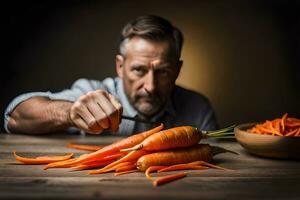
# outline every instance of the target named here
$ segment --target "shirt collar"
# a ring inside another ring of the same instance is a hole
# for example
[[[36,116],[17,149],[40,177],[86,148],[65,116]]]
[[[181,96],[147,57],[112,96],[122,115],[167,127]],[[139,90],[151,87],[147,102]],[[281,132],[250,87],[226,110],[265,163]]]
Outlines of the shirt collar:
[[[116,78],[117,88],[117,93],[123,106],[123,110],[124,114],[128,116],[133,117],[137,116],[138,112],[137,111],[130,103],[124,90],[123,81],[118,77]],[[170,97],[167,103],[162,111],[161,111],[150,119],[153,121],[156,121],[161,117],[166,114],[168,114],[172,116],[176,116],[176,112],[173,104],[171,99]]]

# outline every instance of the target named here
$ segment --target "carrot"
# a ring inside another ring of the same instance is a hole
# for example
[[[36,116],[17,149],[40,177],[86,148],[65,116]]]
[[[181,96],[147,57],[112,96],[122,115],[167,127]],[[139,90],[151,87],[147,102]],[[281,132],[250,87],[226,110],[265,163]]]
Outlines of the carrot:
[[[66,160],[70,159],[73,155],[73,153],[68,154],[63,156],[41,156],[34,158],[22,157],[16,154],[16,151],[13,151],[13,153],[15,157],[15,159],[23,163],[24,164],[46,164],[59,161]]]
[[[126,155],[128,153],[121,152],[117,152],[119,153],[113,153],[115,154],[108,155],[104,157],[95,159],[88,161],[80,163],[82,164],[88,165],[90,163],[105,161],[112,160],[114,161]]]
[[[150,181],[152,178],[150,175],[151,172],[160,170],[166,168],[166,166],[152,166],[148,167],[145,171],[145,173],[146,179],[147,177]]]
[[[46,170],[50,168],[65,168],[74,166],[74,164],[78,159],[88,156],[88,154],[82,154],[80,157],[76,158],[69,159],[67,160],[59,161],[47,164],[44,168],[44,170]]]
[[[90,171],[89,174],[98,174],[109,171],[112,169],[114,169],[115,166],[121,163],[131,161],[131,162],[136,160],[140,158],[142,156],[148,153],[147,151],[143,150],[139,150],[137,151],[133,151],[129,153],[125,156],[118,160],[108,165],[101,169],[95,170]]]
[[[115,172],[121,172],[131,170],[136,169],[136,165],[134,164],[129,164],[124,166],[123,166],[116,169]]]
[[[211,137],[222,137],[231,136],[232,132],[227,131],[232,131],[234,126],[228,127],[227,128],[213,131],[200,131],[196,128],[189,126],[180,126],[182,127],[177,127],[165,130],[156,133],[146,138],[142,143],[138,144],[131,148],[123,149],[120,151],[127,151],[143,149],[149,151],[159,151],[176,148],[187,147],[192,146],[199,143],[202,138]]]
[[[83,170],[95,168],[103,167],[115,161],[113,160],[108,160],[106,161],[94,161],[87,164],[82,164],[71,167],[71,169],[76,170]]]
[[[284,131],[285,129],[285,120],[287,116],[287,113],[285,113],[282,118],[281,121],[282,130]]]
[[[197,170],[209,169],[209,167],[203,166],[194,165],[188,164],[178,164],[176,165],[172,165],[168,167],[166,167],[160,170],[157,171],[160,172],[173,171],[177,170],[184,170],[188,169]]]
[[[91,153],[86,157],[76,160],[74,164],[81,163],[90,160],[105,156],[106,156],[113,153],[118,152],[122,149],[127,148],[133,147],[134,145],[138,144],[144,140],[144,139],[153,134],[163,129],[164,125],[162,123],[161,125],[147,131],[129,137],[114,143],[110,145],[106,146],[99,150],[95,152]]]
[[[76,149],[80,150],[95,151],[96,151],[104,147],[105,146],[97,145],[93,145],[79,144],[70,143],[66,145],[68,146],[67,147]]]
[[[214,155],[227,152],[236,153],[219,147],[211,146],[207,144],[198,144],[191,147],[171,150],[164,151],[160,152],[156,152],[145,155],[141,157],[137,160],[137,167],[140,171],[144,171],[151,166],[168,166],[178,164],[187,163],[200,160],[208,162],[211,161]]]
[[[173,174],[175,175],[170,175],[158,178],[152,182],[153,186],[156,186],[154,187],[161,185],[172,181],[177,180],[186,176],[187,175],[184,171],[183,173]]]
[[[297,134],[298,130],[300,127],[300,119],[290,117],[289,118],[287,113],[286,113],[280,118],[279,118],[272,120],[271,121],[267,120],[263,123],[257,124],[253,127],[247,130],[247,131],[251,133],[262,134],[280,136],[299,136],[299,134]]]
[[[180,127],[172,128],[170,129],[158,132],[147,138],[141,143],[132,148],[130,148],[122,150],[122,151],[126,151],[143,149],[149,151],[165,150],[168,149],[180,147],[186,147],[191,146],[198,143],[200,141],[201,137],[197,129],[190,126],[182,126]]]

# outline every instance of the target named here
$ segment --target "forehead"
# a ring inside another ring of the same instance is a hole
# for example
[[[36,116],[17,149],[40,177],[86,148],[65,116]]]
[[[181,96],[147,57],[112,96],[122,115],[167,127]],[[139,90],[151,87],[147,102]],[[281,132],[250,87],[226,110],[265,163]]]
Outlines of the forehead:
[[[161,62],[169,62],[173,60],[172,58],[173,58],[171,54],[170,44],[166,41],[158,42],[154,41],[150,41],[142,38],[136,37],[134,37],[125,44],[126,52],[126,60],[128,59],[129,61],[136,62],[160,61]]]

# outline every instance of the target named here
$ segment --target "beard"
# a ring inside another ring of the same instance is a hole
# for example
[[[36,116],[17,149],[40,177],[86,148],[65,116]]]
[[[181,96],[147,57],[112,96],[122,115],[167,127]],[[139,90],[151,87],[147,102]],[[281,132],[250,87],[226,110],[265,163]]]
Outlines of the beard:
[[[157,93],[150,94],[146,92],[139,92],[133,99],[133,104],[132,104],[139,114],[146,117],[151,117],[160,111],[164,104],[164,102],[161,95],[155,94]]]

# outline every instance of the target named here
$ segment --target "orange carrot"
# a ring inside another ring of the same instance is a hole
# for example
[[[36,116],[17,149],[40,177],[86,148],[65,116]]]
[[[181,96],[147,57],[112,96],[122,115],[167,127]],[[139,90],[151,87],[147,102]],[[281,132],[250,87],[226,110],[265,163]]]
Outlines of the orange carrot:
[[[76,162],[74,164],[83,162],[101,157],[106,156],[113,153],[118,152],[122,149],[127,148],[133,147],[134,145],[138,144],[144,140],[144,139],[153,134],[163,129],[164,124],[161,124],[161,125],[152,129],[139,134],[134,135],[117,142],[114,143],[110,145],[106,146],[99,150],[95,152],[91,153],[86,157],[76,160]]]
[[[65,168],[74,166],[74,163],[79,159],[85,157],[86,157],[90,154],[84,154],[80,156],[81,157],[69,159],[67,160],[59,161],[51,163],[50,163],[44,167],[44,170],[46,170],[50,168]]]
[[[89,174],[97,174],[101,173],[106,172],[117,165],[121,163],[131,161],[135,161],[141,157],[149,152],[143,150],[139,150],[137,151],[133,151],[129,153],[125,156],[118,160],[108,165],[101,169],[95,170],[90,171]]]
[[[76,170],[83,170],[96,168],[103,167],[115,161],[113,160],[108,160],[106,161],[94,161],[87,164],[82,164],[71,167],[71,169]]]
[[[172,181],[177,180],[186,176],[187,175],[184,171],[183,173],[173,174],[175,175],[170,175],[158,178],[152,182],[153,186],[156,186],[154,187],[161,185]]]
[[[71,143],[67,144],[67,147],[76,149],[80,150],[95,151],[96,151],[104,147],[104,146],[99,145],[95,145],[79,144],[78,144]]]
[[[236,153],[219,147],[211,146],[207,144],[198,144],[191,147],[171,150],[164,151],[160,152],[156,152],[145,155],[141,157],[137,160],[137,167],[140,171],[144,171],[151,166],[168,166],[178,164],[187,163],[200,160],[208,162],[212,160],[213,156],[217,154],[227,152]]]
[[[13,151],[13,153],[15,157],[15,159],[23,163],[24,164],[46,164],[54,162],[66,160],[70,159],[73,155],[73,153],[68,154],[63,156],[41,156],[34,158],[22,157],[16,154],[16,151]]]
[[[188,164],[178,164],[176,165],[172,165],[168,167],[166,167],[160,170],[157,171],[160,172],[173,171],[177,170],[188,170],[186,169],[198,170],[209,169],[209,167],[204,166],[200,166]]]
[[[116,152],[118,153],[114,153],[110,155],[108,155],[104,157],[90,160],[80,163],[82,164],[89,165],[87,164],[97,162],[101,161],[99,162],[103,161],[114,160],[114,161],[126,155],[128,153],[120,152]]]
[[[287,116],[287,113],[285,113],[282,118],[281,121],[282,130],[284,131],[285,129],[285,120]]]
[[[198,143],[202,137],[201,133],[195,128],[194,128],[190,126],[183,126],[179,127],[173,128],[170,129],[158,132],[152,135],[147,138],[141,143],[131,148],[120,150],[122,151],[126,151],[143,149],[149,151],[159,151],[164,150],[181,147],[188,147],[194,145]]]
[[[131,170],[136,169],[136,167],[135,162],[134,164],[130,164],[120,167],[115,170],[115,172],[121,172]]]
[[[289,118],[287,113],[286,113],[280,118],[279,118],[269,121],[268,119],[267,121],[263,123],[257,124],[253,127],[247,130],[249,132],[259,134],[273,135],[280,136],[299,136],[299,134],[297,134],[298,130],[300,127],[300,119],[290,117]]]
[[[166,166],[152,166],[148,167],[145,171],[145,173],[146,179],[147,177],[150,181],[152,178],[150,175],[151,172],[160,170],[164,168],[166,168]]]
[[[199,143],[202,138],[212,137],[217,138],[233,138],[233,129],[235,125],[229,127],[217,130],[211,131],[202,131],[190,126],[182,126],[169,129],[158,132],[146,138],[145,140],[131,148],[123,149],[120,151],[127,151],[143,149],[149,151],[159,151],[171,149],[176,148],[189,147]]]

